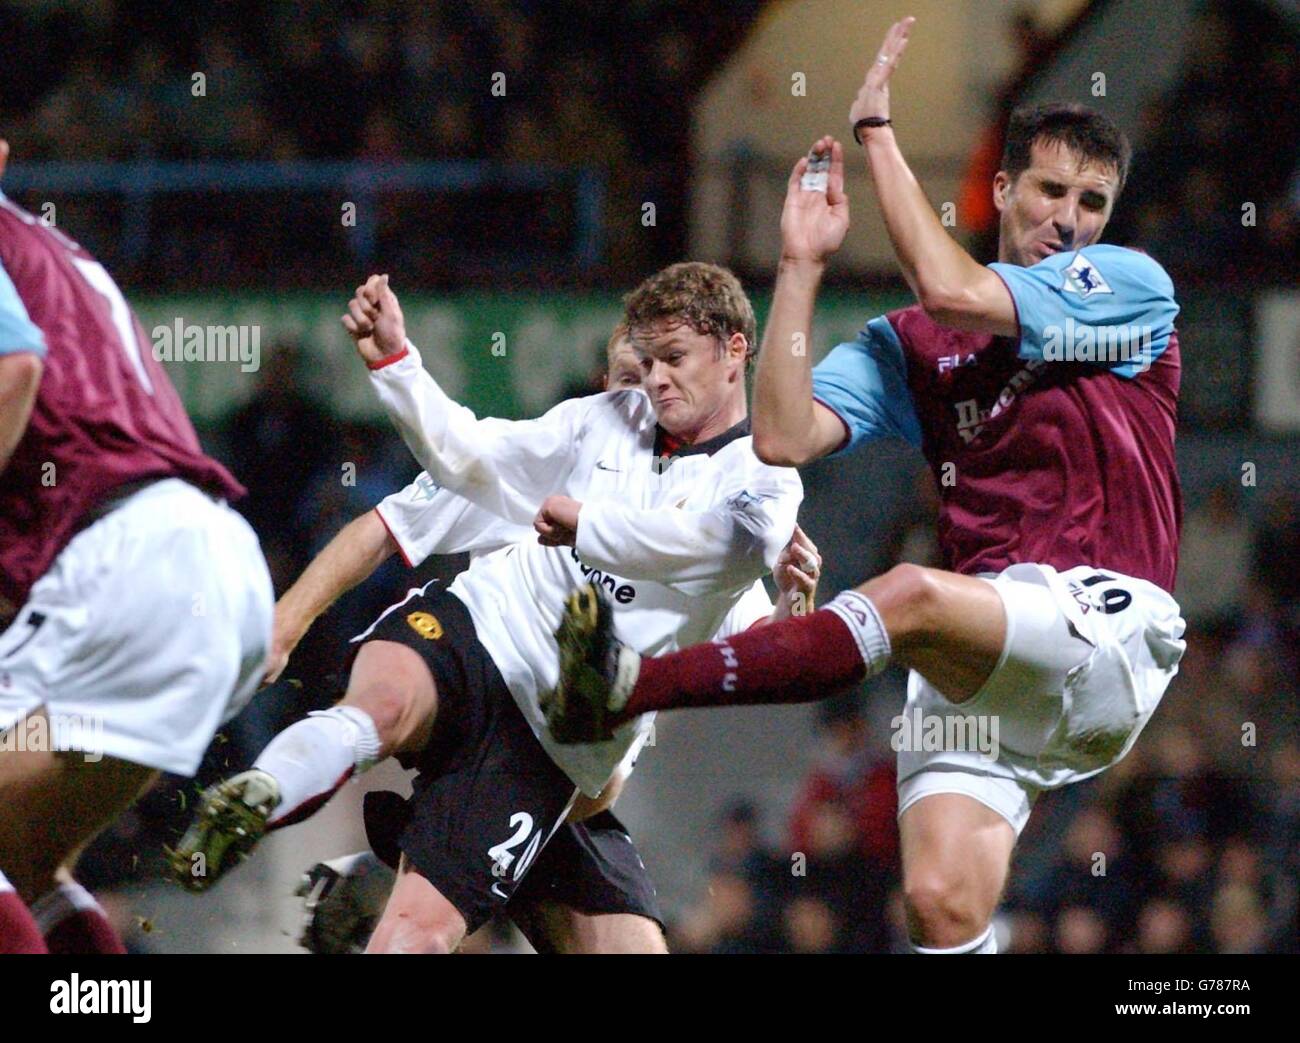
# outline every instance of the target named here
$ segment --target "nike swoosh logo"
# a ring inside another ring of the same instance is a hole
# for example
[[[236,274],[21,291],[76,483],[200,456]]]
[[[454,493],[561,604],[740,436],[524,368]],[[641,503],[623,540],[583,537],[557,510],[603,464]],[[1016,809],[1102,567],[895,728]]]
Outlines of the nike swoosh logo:
[[[596,462],[596,468],[602,470],[614,472],[620,472],[620,469],[614,468],[607,465],[602,462]]]
[[[491,886],[491,892],[505,900],[509,901],[509,896],[504,892],[500,890],[499,884],[494,882]]]

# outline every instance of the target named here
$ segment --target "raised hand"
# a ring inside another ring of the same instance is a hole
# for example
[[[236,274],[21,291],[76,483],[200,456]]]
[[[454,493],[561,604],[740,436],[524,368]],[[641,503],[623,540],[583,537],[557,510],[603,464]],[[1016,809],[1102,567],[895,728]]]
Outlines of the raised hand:
[[[401,353],[405,347],[406,335],[403,316],[396,296],[391,289],[386,275],[371,275],[363,286],[358,286],[348,305],[348,314],[342,317],[343,326],[355,340],[358,352],[368,364],[378,363],[384,359]]]
[[[803,187],[802,180],[809,167],[809,156],[801,157],[792,170],[781,218],[782,260],[822,262],[842,244],[849,225],[849,202],[844,190],[844,169],[842,146],[833,138],[827,135],[814,143],[809,153],[823,156],[829,153],[830,165],[825,191]]]
[[[888,119],[890,114],[889,81],[906,47],[911,29],[916,21],[915,17],[907,17],[892,25],[866,73],[865,79],[850,109],[849,120],[851,126],[863,118],[874,117]]]

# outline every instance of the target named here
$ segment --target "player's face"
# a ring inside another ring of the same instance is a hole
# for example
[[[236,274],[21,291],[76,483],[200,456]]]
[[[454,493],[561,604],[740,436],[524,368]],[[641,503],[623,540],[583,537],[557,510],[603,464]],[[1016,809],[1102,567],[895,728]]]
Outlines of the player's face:
[[[642,387],[642,373],[639,359],[631,343],[627,338],[619,340],[610,354],[605,379],[605,389],[611,391]]]
[[[1058,143],[1035,143],[1031,149],[1031,163],[1013,182],[1005,172],[999,172],[994,179],[994,201],[1000,213],[999,261],[1029,267],[1057,252],[1075,250],[1098,240],[1109,218],[1118,189],[1118,172],[1112,167],[1081,161],[1077,154]]]
[[[713,418],[726,411],[731,403],[737,381],[742,381],[746,343],[743,334],[733,334],[722,351],[716,336],[697,332],[686,324],[661,324],[638,335],[635,346],[642,376],[642,388],[650,398],[660,424],[673,435],[690,440]]]

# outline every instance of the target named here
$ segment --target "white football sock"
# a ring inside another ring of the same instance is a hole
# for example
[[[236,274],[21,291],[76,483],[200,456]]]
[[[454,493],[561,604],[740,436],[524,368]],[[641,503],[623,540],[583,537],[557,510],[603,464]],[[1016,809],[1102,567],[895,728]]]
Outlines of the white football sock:
[[[974,954],[994,954],[998,953],[997,942],[994,928],[991,923],[986,931],[973,940],[952,948],[927,948],[911,943],[911,947],[914,953],[929,955]]]
[[[615,676],[606,704],[609,710],[616,713],[621,711],[629,699],[639,675],[642,656],[629,646],[620,645],[617,650],[617,655]]]
[[[53,890],[44,895],[31,904],[29,908],[42,934],[47,935],[57,926],[74,914],[88,910],[95,910],[106,917],[104,911],[95,898],[79,883],[72,881],[61,883]]]
[[[321,804],[355,772],[363,772],[375,763],[380,753],[381,743],[372,718],[362,710],[351,706],[337,706],[328,710],[314,712],[277,735],[256,760],[253,767],[272,776],[279,786],[280,800],[268,825],[272,826],[301,810],[311,801]]]
[[[866,668],[866,674],[869,678],[883,671],[890,661],[891,646],[888,634],[877,609],[869,597],[855,590],[842,591],[824,607],[838,615],[850,630]]]

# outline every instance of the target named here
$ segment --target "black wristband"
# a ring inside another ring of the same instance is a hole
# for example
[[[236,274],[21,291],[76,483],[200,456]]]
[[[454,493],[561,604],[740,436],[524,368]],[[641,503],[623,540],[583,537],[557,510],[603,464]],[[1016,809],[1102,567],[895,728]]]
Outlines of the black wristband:
[[[860,134],[860,130],[865,127],[871,127],[892,126],[892,122],[889,118],[876,116],[872,116],[857,120],[853,126],[853,136],[855,140],[859,145],[863,144]]]

